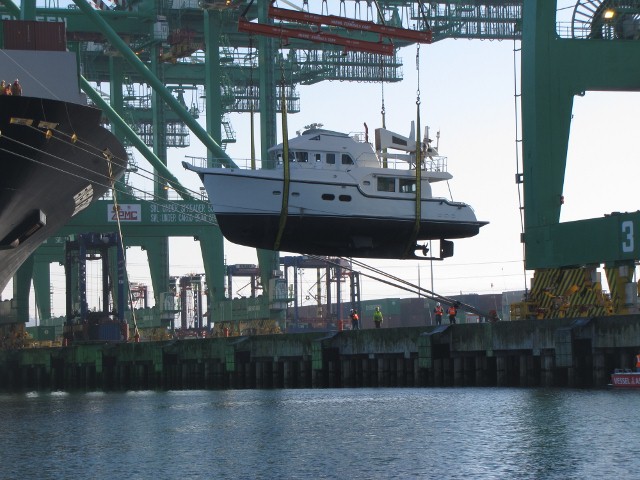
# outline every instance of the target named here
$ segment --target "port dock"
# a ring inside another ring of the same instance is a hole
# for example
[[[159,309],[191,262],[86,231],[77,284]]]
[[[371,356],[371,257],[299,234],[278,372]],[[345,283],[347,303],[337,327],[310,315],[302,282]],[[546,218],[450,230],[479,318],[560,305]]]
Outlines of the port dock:
[[[614,368],[631,368],[640,340],[640,315],[582,319],[530,320],[525,321],[417,327],[372,329],[368,330],[172,340],[160,342],[76,344],[68,347],[28,348],[0,352],[0,391],[64,390],[231,389],[378,387],[488,386],[511,387],[557,386],[562,387],[605,387]]]

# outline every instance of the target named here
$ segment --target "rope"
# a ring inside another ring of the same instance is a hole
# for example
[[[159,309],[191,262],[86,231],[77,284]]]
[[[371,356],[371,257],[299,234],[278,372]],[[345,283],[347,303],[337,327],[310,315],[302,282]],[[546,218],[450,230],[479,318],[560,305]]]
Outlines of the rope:
[[[74,163],[70,161],[39,149],[30,145],[3,134],[2,136],[4,139],[28,149],[36,151],[56,159],[63,163],[66,163],[77,169],[86,171],[103,178],[107,181],[109,181],[108,175],[98,174],[93,170],[83,166]],[[10,155],[27,160],[40,165],[89,182],[93,182],[87,177],[83,176],[46,163],[10,150],[2,148],[0,150]],[[97,184],[97,185],[109,188],[109,183],[101,183],[100,181],[92,181]],[[94,155],[94,154],[85,150],[89,155]],[[51,138],[55,139],[57,138],[52,136]]]
[[[366,278],[372,279],[385,284],[429,299],[438,301],[446,305],[460,307],[465,311],[477,314],[488,319],[497,320],[494,315],[482,311],[468,304],[440,295],[433,291],[414,284],[408,281],[390,274],[382,270],[352,258],[336,257],[336,261],[320,256],[309,255],[307,257],[340,267],[344,270],[355,271],[353,267],[354,266],[364,269],[373,273],[366,273],[361,271],[357,271],[358,274]]]
[[[5,153],[24,160],[29,161],[50,169],[58,171],[67,175],[87,181],[106,188],[110,188],[110,178],[106,175],[98,174],[93,170],[73,163],[63,158],[44,151],[8,136],[2,132],[1,137],[23,147],[36,151],[70,165],[75,169],[84,170],[105,179],[104,183],[100,181],[92,180],[85,176],[66,170],[18,153],[2,148],[0,150]],[[70,135],[56,131],[56,134],[67,137],[76,143],[76,148],[81,148],[77,145],[86,145],[95,150],[96,154],[87,149],[83,150],[90,155],[105,161],[105,158],[101,150],[79,139],[74,140],[74,135]],[[138,169],[150,175],[148,177],[137,172],[134,173],[144,179],[154,181],[165,178],[142,168]],[[193,217],[194,215],[198,215],[199,220],[215,226],[217,222],[200,218],[201,212],[195,212],[192,214],[184,211],[184,215]],[[177,206],[180,204],[164,199],[162,203],[146,200],[145,201],[151,204],[159,206],[166,205],[166,202]],[[128,189],[147,195],[147,192],[139,188],[128,185]],[[131,192],[117,187],[113,190],[126,195]],[[61,139],[52,134],[49,140],[55,140],[62,141]],[[192,190],[187,190],[195,195],[199,195],[199,192]],[[160,198],[152,194],[153,199]],[[35,127],[28,127],[38,131]],[[112,155],[112,159],[117,158]]]
[[[60,172],[107,188],[111,187],[113,191],[113,198],[117,210],[119,210],[115,185],[115,178],[113,172],[113,165],[114,155],[106,148],[103,152],[90,144],[78,139],[75,133],[70,135],[63,132],[55,132],[58,136],[55,135],[53,130],[47,130],[44,132],[34,127],[25,125],[25,126],[45,135],[49,141],[54,140],[62,142],[62,136],[66,136],[68,141],[74,144],[79,149],[91,156],[98,156],[97,152],[100,152],[99,158],[107,160],[108,175],[99,175],[108,180],[108,184],[92,181],[85,177],[57,167],[38,161],[33,158],[29,157],[4,149],[0,150],[14,156],[25,159]],[[14,143],[39,152],[56,159],[63,163],[67,163],[75,168],[96,174],[94,170],[74,163],[61,157],[59,157],[4,135],[3,138]],[[126,254],[122,240],[122,231],[119,216],[117,216],[117,222],[120,239],[120,247],[123,253],[123,257],[126,266]],[[132,291],[129,288],[129,297],[134,325],[136,334],[139,336],[133,305]],[[80,146],[86,146],[94,150],[95,153],[88,149],[82,148]],[[125,163],[124,159],[120,159],[122,164]]]
[[[119,214],[120,210],[115,187],[115,179],[113,175],[112,164],[112,159],[113,157],[109,151],[103,153],[106,158],[108,163],[109,177],[110,178],[113,197],[114,208],[116,213],[116,219],[118,234],[119,247],[122,251],[124,266],[125,266],[124,271],[125,280],[127,285],[127,294],[134,327],[134,340],[138,341],[140,337],[134,306],[133,296],[128,279],[127,271],[126,267],[127,263],[126,254],[126,250],[124,246],[122,228]]]

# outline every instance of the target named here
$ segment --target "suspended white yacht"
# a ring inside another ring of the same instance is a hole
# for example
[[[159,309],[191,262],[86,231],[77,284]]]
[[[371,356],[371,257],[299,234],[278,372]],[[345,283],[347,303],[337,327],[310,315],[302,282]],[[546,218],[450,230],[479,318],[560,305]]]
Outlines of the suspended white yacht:
[[[373,258],[443,258],[453,255],[453,243],[449,240],[475,236],[486,222],[478,221],[471,207],[466,204],[432,196],[431,183],[452,179],[447,170],[447,158],[439,155],[437,149],[428,138],[428,128],[420,146],[419,159],[420,171],[416,172],[416,143],[413,124],[409,138],[384,129],[375,129],[375,148],[368,142],[368,134],[350,135],[323,129],[321,124],[313,124],[288,142],[288,150],[282,143],[268,150],[273,169],[201,168],[183,162],[184,167],[198,173],[206,189],[222,233],[231,242],[252,247],[305,254]],[[420,241],[440,240],[440,255],[434,257]],[[288,169],[283,163],[288,155]],[[403,153],[387,153],[392,149]],[[417,202],[418,190],[421,201]]]

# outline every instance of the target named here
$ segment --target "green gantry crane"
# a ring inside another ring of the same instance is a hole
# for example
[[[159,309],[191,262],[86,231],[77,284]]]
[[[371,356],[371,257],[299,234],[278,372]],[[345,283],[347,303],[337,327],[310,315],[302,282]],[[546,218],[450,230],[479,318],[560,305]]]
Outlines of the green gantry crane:
[[[139,205],[141,222],[123,225],[127,246],[142,246],[148,253],[156,304],[163,292],[169,292],[168,237],[181,235],[199,238],[202,249],[209,295],[209,313],[215,319],[217,302],[225,300],[223,239],[205,200],[186,191],[166,168],[167,148],[187,146],[192,133],[207,147],[207,164],[234,163],[225,153],[224,144],[235,140],[227,113],[260,111],[261,158],[276,140],[276,112],[282,108],[275,93],[278,82],[285,78],[288,113],[300,111],[296,85],[330,80],[401,81],[401,63],[395,54],[388,57],[351,50],[343,56],[341,47],[292,39],[286,45],[270,37],[238,32],[239,16],[269,25],[268,1],[165,1],[135,0],[104,3],[79,0],[61,7],[54,1],[41,8],[35,1],[22,1],[20,9],[8,0],[0,1],[0,13],[26,19],[64,20],[67,25],[69,45],[77,51],[83,66],[83,87],[93,101],[105,110],[115,132],[129,145],[134,146],[154,167],[156,178],[152,203],[137,192],[133,181],[119,187],[126,193],[119,202]],[[524,187],[525,245],[527,270],[562,272],[569,267],[587,268],[604,263],[613,271],[609,284],[629,285],[631,272],[639,252],[634,238],[637,213],[559,224],[573,95],[589,90],[638,90],[636,66],[630,61],[639,47],[633,27],[638,11],[637,0],[576,1],[570,36],[561,36],[555,28],[557,2],[541,0],[505,1],[426,1],[380,0],[360,9],[360,2],[336,2],[337,15],[380,22],[397,27],[430,30],[433,42],[451,38],[522,40],[522,100],[523,150],[522,171],[517,177]],[[62,261],[58,238],[49,240],[20,271],[13,283],[20,322],[28,320],[28,288],[33,277],[41,319],[50,314],[48,262]],[[113,223],[104,221],[112,201],[99,201],[60,232],[60,237],[76,232],[113,230]],[[258,254],[265,287],[278,262],[276,252],[262,251]],[[170,216],[180,209],[184,212],[205,210],[199,221]],[[181,201],[167,199],[167,185],[181,194]],[[206,128],[202,128],[195,118],[206,112]],[[109,83],[109,97],[99,94],[100,86]],[[344,36],[361,34],[340,30]],[[594,59],[604,68],[593,69]],[[412,42],[396,42],[396,48]]]

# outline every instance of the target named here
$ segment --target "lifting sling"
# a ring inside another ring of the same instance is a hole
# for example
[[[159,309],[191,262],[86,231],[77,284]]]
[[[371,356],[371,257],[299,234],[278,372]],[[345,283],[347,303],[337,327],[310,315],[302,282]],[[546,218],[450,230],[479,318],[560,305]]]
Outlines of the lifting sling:
[[[287,116],[287,112],[285,92],[285,86],[283,81],[281,91],[282,126],[283,136],[283,169],[284,173],[283,180],[282,203],[278,231],[274,243],[273,251],[279,250],[282,237],[286,225],[288,209],[288,202],[290,186],[290,175],[289,154],[288,139]]]

